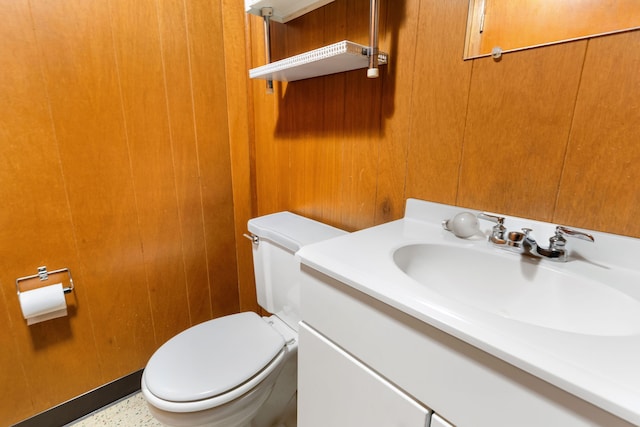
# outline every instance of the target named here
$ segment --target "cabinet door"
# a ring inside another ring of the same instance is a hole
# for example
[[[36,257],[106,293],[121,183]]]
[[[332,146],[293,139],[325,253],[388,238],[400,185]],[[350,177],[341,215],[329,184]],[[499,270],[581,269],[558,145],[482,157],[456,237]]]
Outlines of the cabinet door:
[[[298,427],[354,426],[379,427],[424,427],[428,425],[429,411],[400,390],[353,357],[302,322],[299,329],[298,380]]]
[[[431,418],[431,422],[429,427],[454,427],[454,426],[435,413],[433,413]]]

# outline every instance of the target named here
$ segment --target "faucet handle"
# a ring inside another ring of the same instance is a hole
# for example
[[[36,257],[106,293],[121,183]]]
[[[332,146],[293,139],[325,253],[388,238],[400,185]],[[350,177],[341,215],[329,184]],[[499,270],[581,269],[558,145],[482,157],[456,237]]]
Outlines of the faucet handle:
[[[497,244],[505,244],[504,235],[506,231],[506,227],[504,225],[505,218],[500,216],[484,213],[480,213],[476,216],[480,219],[486,220],[495,223],[495,224],[492,230],[492,234],[489,238],[490,241]]]
[[[560,237],[561,236],[567,236],[576,238],[587,241],[594,242],[594,237],[590,234],[575,230],[562,226],[556,226],[556,236]]]
[[[594,242],[593,236],[587,233],[571,229],[567,227],[561,226],[556,226],[556,234],[549,239],[550,249],[555,250],[561,249],[565,247],[566,241],[565,236],[567,236],[587,241]]]
[[[490,214],[486,213],[480,213],[476,216],[480,219],[487,220],[493,222],[497,224],[497,226],[500,226],[504,224],[505,218],[500,216]]]

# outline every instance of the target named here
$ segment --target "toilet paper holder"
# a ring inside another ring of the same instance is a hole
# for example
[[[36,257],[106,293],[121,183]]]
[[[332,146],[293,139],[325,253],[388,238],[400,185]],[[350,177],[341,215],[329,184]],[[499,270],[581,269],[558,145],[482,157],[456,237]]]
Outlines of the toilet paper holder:
[[[69,286],[62,289],[65,294],[72,292],[74,288],[74,284],[70,270],[67,268],[57,269],[59,270],[47,271],[46,266],[41,266],[37,268],[38,273],[33,275],[22,277],[16,279],[16,291],[19,296],[21,292],[20,286],[20,282],[33,279],[38,278],[42,281],[47,280],[50,275],[61,273],[67,273],[69,278]]]

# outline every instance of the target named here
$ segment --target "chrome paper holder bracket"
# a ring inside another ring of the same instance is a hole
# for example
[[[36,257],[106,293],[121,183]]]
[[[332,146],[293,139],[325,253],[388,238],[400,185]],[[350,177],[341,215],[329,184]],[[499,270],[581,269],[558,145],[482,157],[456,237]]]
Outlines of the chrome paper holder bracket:
[[[62,289],[65,294],[72,292],[74,288],[74,284],[70,270],[67,268],[57,269],[59,270],[47,271],[46,266],[41,266],[37,268],[38,273],[33,275],[17,278],[15,282],[16,284],[16,291],[19,296],[21,292],[20,286],[20,282],[38,278],[42,281],[48,280],[49,276],[50,275],[62,273],[67,273],[69,278],[69,286]]]

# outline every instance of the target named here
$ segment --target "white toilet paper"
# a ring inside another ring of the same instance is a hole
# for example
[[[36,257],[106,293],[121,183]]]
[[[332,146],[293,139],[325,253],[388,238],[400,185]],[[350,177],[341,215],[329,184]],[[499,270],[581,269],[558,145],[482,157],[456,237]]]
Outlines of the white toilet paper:
[[[29,325],[67,315],[67,308],[62,283],[46,286],[28,291],[20,292],[19,297],[21,307],[23,315]]]

